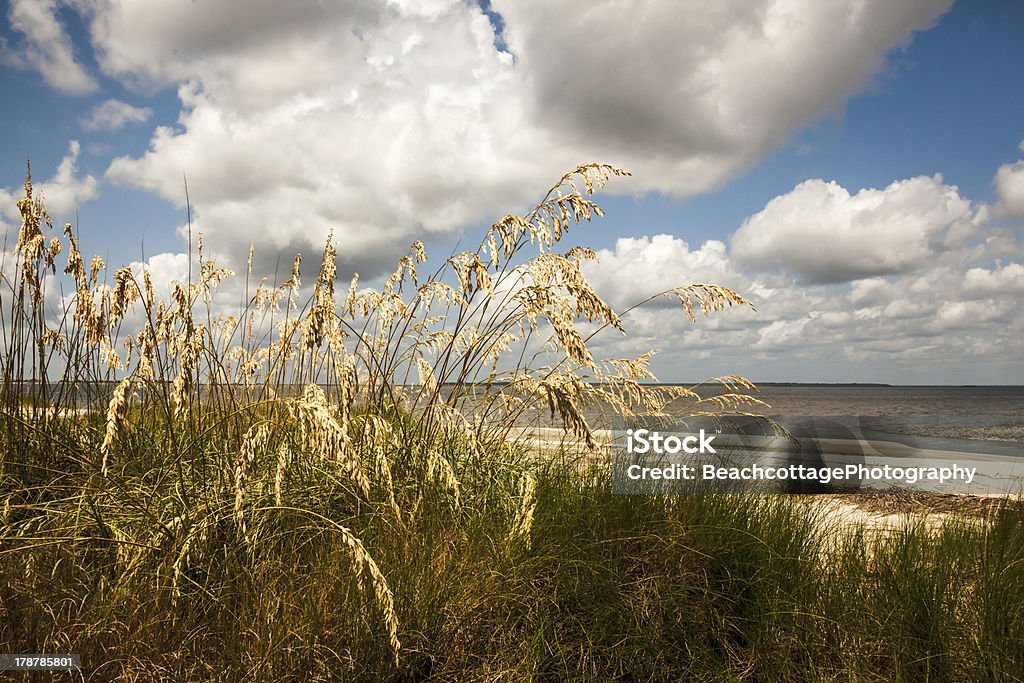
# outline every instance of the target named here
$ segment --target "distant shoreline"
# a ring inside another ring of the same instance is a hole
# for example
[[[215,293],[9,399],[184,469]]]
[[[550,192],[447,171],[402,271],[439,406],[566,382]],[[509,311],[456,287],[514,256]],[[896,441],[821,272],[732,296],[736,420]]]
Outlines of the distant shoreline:
[[[749,380],[758,387],[830,387],[853,388],[893,388],[897,389],[920,388],[975,388],[1024,389],[1024,384],[899,384],[868,382],[805,382],[783,381],[761,381]],[[699,385],[708,386],[726,386],[722,383],[704,380],[688,382],[638,382],[645,386],[674,386],[691,387]],[[38,379],[11,382],[15,384],[25,386],[32,386],[44,383]],[[88,382],[88,384],[99,386],[105,384],[116,385],[119,380],[100,380]],[[508,381],[496,381],[491,384],[497,387],[509,385]],[[50,380],[45,383],[51,386],[57,386],[61,384],[61,380]],[[455,386],[453,382],[441,382],[440,386]],[[218,383],[227,387],[230,383]],[[414,385],[395,385],[399,386],[416,386]],[[481,381],[481,385],[488,384]]]
[[[880,388],[1001,388],[1024,388],[1024,384],[901,384],[858,382],[765,382],[750,380],[758,387],[849,387]],[[700,382],[656,382],[647,384],[667,386],[694,386]],[[721,385],[720,383],[710,382],[704,382],[706,386]]]

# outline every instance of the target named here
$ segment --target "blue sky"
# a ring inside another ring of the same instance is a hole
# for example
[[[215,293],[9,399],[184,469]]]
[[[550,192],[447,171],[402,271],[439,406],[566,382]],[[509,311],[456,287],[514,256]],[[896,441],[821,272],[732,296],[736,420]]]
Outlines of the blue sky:
[[[183,175],[188,177],[197,223],[218,256],[236,260],[252,240],[272,260],[297,249],[311,253],[329,230],[338,235],[344,253],[339,269],[377,276],[417,237],[441,253],[507,211],[524,209],[562,171],[584,159],[617,163],[635,174],[599,199],[608,217],[572,237],[604,251],[592,277],[622,306],[649,284],[713,278],[752,295],[759,312],[733,314],[699,327],[663,327],[657,313],[635,319],[639,340],[663,350],[657,367],[664,380],[735,371],[763,380],[989,383],[1024,382],[1019,296],[1024,290],[1021,243],[1024,189],[1024,90],[1018,64],[1024,63],[1024,6],[1014,2],[918,0],[851,13],[849,3],[784,0],[729,4],[706,18],[678,3],[650,1],[626,16],[618,3],[593,3],[571,30],[549,34],[560,3],[462,2],[360,2],[343,11],[300,2],[284,17],[277,2],[255,2],[243,18],[225,1],[108,4],[97,0],[0,2],[4,136],[0,140],[0,199],[16,195],[29,156],[37,183],[54,177],[73,140],[80,146],[72,171],[48,192],[58,221],[76,219],[85,247],[120,263],[163,254],[165,266],[186,249],[178,229],[185,220]],[[104,118],[94,114],[108,100],[117,100]],[[641,351],[610,342],[608,351]]]

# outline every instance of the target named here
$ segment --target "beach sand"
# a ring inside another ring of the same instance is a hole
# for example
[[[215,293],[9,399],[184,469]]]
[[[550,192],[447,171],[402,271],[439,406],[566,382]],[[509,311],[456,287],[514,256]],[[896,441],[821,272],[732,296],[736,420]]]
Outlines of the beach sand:
[[[966,463],[979,469],[972,484],[921,482],[914,489],[897,491],[874,489],[867,485],[850,492],[813,494],[806,496],[819,512],[821,522],[829,530],[838,532],[860,530],[870,533],[886,533],[921,522],[934,529],[952,518],[981,521],[1008,499],[1019,497],[1024,486],[1024,459],[1011,456],[921,449],[894,442],[866,442],[837,439],[821,439],[822,456],[826,466],[840,466],[849,462],[862,462],[867,466],[931,467]],[[510,435],[511,439],[527,444],[539,457],[568,457],[588,466],[601,466],[610,462],[613,447],[611,430],[594,430],[601,448],[596,452],[590,452],[578,441],[555,427],[516,427]],[[944,437],[978,439],[986,437],[972,431],[969,435],[961,432]],[[989,438],[1001,441],[1010,441],[990,434]],[[930,433],[925,436],[944,436]]]

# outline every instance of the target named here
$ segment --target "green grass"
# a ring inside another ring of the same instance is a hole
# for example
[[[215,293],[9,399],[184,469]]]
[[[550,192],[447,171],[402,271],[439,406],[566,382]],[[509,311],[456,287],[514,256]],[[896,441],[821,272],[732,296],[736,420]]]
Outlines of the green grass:
[[[1024,507],[1009,502],[986,519],[952,518],[939,529],[916,523],[885,536],[830,525],[816,497],[696,495],[636,497],[613,494],[608,470],[562,457],[542,459],[508,438],[538,408],[560,422],[574,443],[597,445],[586,418],[591,408],[659,414],[666,409],[742,414],[759,407],[750,382],[730,375],[710,381],[725,392],[703,402],[695,388],[657,385],[647,352],[634,358],[597,358],[590,344],[600,332],[625,330],[628,311],[614,312],[587,283],[580,264],[597,256],[585,247],[555,252],[564,231],[601,213],[586,195],[623,170],[590,164],[565,175],[529,215],[502,217],[474,250],[452,255],[427,276],[423,245],[416,242],[381,288],[335,292],[335,249],[329,241],[311,291],[301,289],[298,258],[288,281],[246,286],[236,316],[212,302],[228,272],[200,256],[191,279],[160,299],[147,273],[86,262],[68,225],[61,241],[27,178],[16,250],[0,258],[0,653],[81,653],[86,680],[250,681],[791,680],[891,681],[1020,680],[1024,675]],[[748,304],[738,293],[694,283],[654,295],[676,301],[687,318]]]
[[[153,477],[153,468],[134,461],[106,480],[69,466],[45,485],[16,494],[0,531],[0,648],[12,652],[81,652],[89,679],[231,680],[679,680],[1017,680],[1024,666],[1024,508],[1009,503],[988,520],[949,521],[937,529],[914,523],[883,536],[828,526],[815,498],[741,495],[622,496],[613,494],[606,474],[557,461],[530,464],[492,446],[484,456],[452,443],[448,453],[462,485],[459,508],[441,488],[423,494],[415,517],[400,519],[382,502],[356,504],[346,481],[319,470],[296,476],[281,507],[266,492],[251,502],[253,543],[247,544],[233,526],[231,487],[201,503],[190,528],[210,523],[194,542],[193,559],[176,582],[170,566],[182,539],[161,536],[162,524],[198,503],[181,499],[182,482]],[[402,647],[396,666],[378,606],[354,574],[351,555],[332,524],[350,528],[383,569],[394,595]],[[529,540],[508,537],[520,500],[519,475],[527,467],[537,478],[536,508]],[[415,477],[395,477],[397,501],[407,511],[422,493]],[[198,449],[185,471],[200,472],[205,449]]]

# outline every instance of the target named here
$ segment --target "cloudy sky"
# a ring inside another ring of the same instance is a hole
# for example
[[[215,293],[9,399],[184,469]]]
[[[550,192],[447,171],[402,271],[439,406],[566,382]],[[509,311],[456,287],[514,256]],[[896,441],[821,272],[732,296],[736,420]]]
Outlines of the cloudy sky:
[[[609,216],[572,236],[599,249],[601,260],[588,273],[609,300],[623,307],[657,289],[701,280],[732,286],[757,304],[757,312],[734,312],[690,326],[674,311],[656,307],[631,316],[633,338],[602,342],[607,354],[635,354],[656,346],[661,379],[685,381],[729,371],[760,381],[852,381],[912,384],[1024,384],[1024,75],[1024,6],[1017,2],[929,0],[602,0],[358,0],[346,1],[218,0],[7,0],[0,29],[0,122],[0,225],[12,231],[26,156],[56,220],[76,223],[86,249],[117,263],[147,260],[167,278],[184,271],[185,179],[197,230],[216,254],[234,263],[255,242],[265,268],[297,251],[313,255],[331,231],[339,242],[339,276],[358,269],[366,282],[379,275],[418,237],[439,257],[504,213],[527,209],[562,172],[585,160],[612,163],[633,171],[600,198]]]

